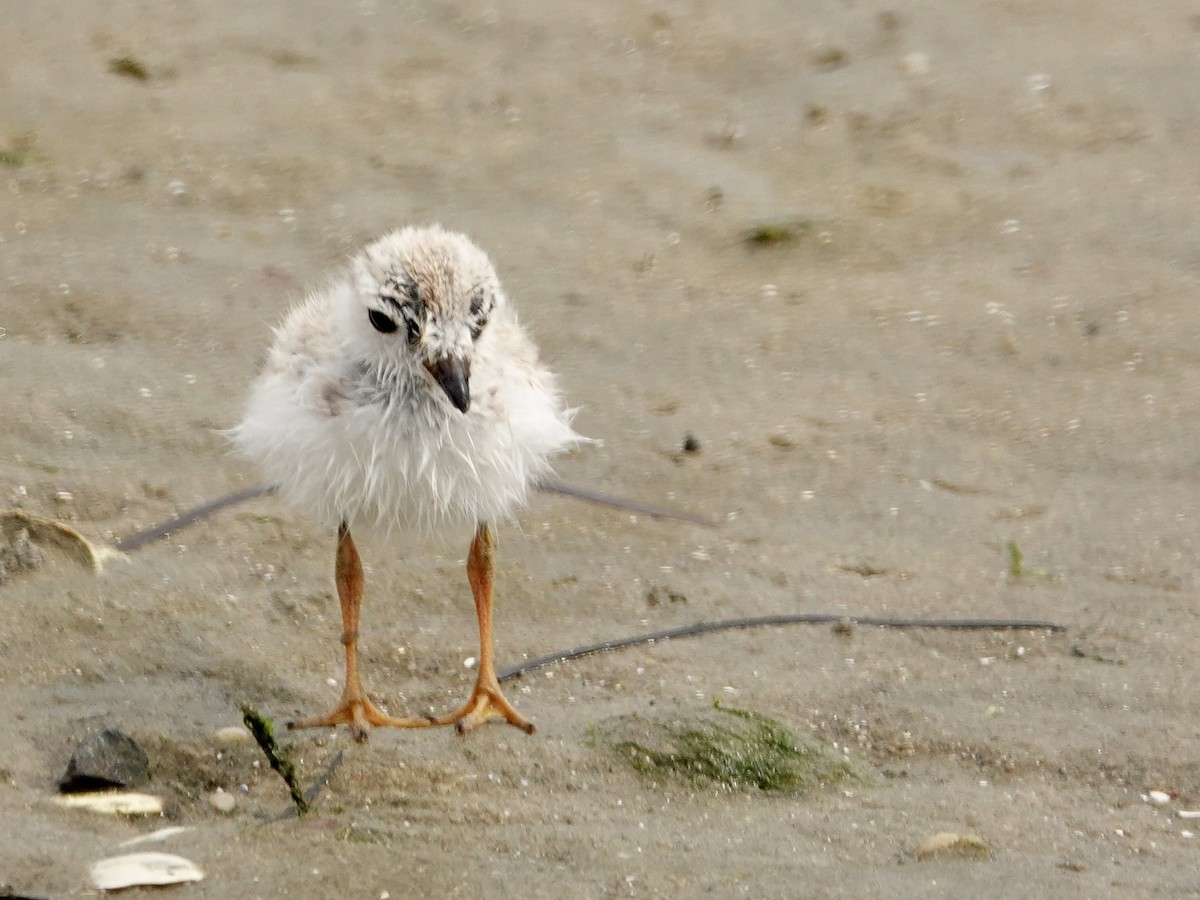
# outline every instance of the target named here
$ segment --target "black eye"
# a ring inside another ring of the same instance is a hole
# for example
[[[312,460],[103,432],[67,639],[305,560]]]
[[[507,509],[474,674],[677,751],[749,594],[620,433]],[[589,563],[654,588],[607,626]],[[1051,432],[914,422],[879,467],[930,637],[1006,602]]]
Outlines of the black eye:
[[[485,309],[486,295],[482,288],[473,293],[470,305],[471,322],[469,327],[473,340],[478,340],[487,321],[487,314],[489,310]]]
[[[470,307],[470,311],[473,316],[479,316],[483,311],[485,296],[484,290],[480,289],[475,291],[471,298]]]
[[[382,333],[388,334],[397,331],[398,327],[395,321],[383,313],[371,308],[368,313],[369,321],[376,330]]]

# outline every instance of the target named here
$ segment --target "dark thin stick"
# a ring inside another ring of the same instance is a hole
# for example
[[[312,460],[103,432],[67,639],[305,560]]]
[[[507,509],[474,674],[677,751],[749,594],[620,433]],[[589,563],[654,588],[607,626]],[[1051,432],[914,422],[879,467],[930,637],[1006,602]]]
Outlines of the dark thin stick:
[[[343,761],[344,751],[340,749],[328,766],[314,781],[304,795],[306,801],[310,806],[314,804],[321,791],[325,788],[332,777]]]
[[[897,629],[992,630],[1045,630],[1053,632],[1065,632],[1068,626],[1062,623],[1034,620],[980,619],[910,619],[863,616],[859,617],[825,613],[799,613],[770,616],[741,618],[701,623],[628,637],[609,640],[543,656],[514,665],[500,671],[496,677],[502,682],[518,677],[524,673],[593,654],[612,651],[633,646],[722,631],[794,624],[830,624],[842,622],[858,625]]]
[[[671,519],[714,528],[718,523],[711,519],[689,512],[669,509],[622,498],[569,484],[555,479],[543,479],[537,483],[537,488],[543,491],[571,497],[660,519]]]
[[[126,553],[168,536],[172,533],[205,518],[222,509],[274,492],[278,488],[273,485],[259,485],[234,492],[195,507],[175,517],[156,525],[128,536],[117,542],[116,549]]]
[[[127,553],[170,535],[221,510],[277,491],[278,485],[258,485],[231,493],[197,506],[163,522],[125,537],[115,544],[117,550]],[[536,487],[540,490],[661,519],[672,519],[712,527],[719,523],[707,518],[687,512],[668,509],[621,498],[568,484],[554,479],[539,481]]]
[[[321,791],[325,788],[335,772],[342,764],[345,750],[339,750],[328,766],[314,780],[308,790],[304,792],[304,798],[309,807],[313,806]],[[264,826],[299,817],[300,813],[297,807],[293,805],[284,809],[280,812],[269,816],[258,816]]]

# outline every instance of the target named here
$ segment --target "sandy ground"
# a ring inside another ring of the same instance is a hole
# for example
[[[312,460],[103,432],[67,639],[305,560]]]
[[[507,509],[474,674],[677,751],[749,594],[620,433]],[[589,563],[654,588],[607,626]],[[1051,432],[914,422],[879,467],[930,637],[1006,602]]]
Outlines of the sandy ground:
[[[1199,118],[1195,101],[1200,22],[1193,2],[760,3],[144,3],[9,3],[0,32],[0,504],[51,515],[109,541],[256,479],[224,440],[281,312],[369,237],[400,224],[435,220],[468,232],[489,252],[596,446],[560,461],[565,480],[720,517],[720,529],[649,520],[544,495],[501,533],[497,635],[500,665],[581,643],[702,620],[797,611],[925,617],[1030,616],[1069,624],[1066,635],[781,628],[678,641],[563,665],[514,683],[511,695],[540,731],[376,733],[365,747],[328,733],[294,739],[306,779],[344,747],[348,755],[311,818],[263,826],[258,816],[287,808],[285,791],[249,748],[221,749],[212,738],[249,701],[279,719],[332,704],[341,674],[329,536],[272,498],[238,508],[141,551],[100,579],[69,569],[32,571],[0,586],[0,884],[33,897],[88,895],[88,865],[156,824],[96,818],[49,802],[74,742],[100,723],[121,727],[147,746],[171,822],[194,829],[162,846],[199,862],[209,877],[176,897],[633,896],[1183,896],[1200,892],[1200,827],[1175,813],[1200,807],[1195,666],[1200,491]],[[843,747],[870,782],[810,797],[755,796],[643,779],[595,741],[596,728],[651,709],[698,713],[716,696]],[[462,563],[468,536],[366,545],[365,678],[390,709],[448,709],[469,690],[476,633]],[[937,831],[975,832],[995,850],[992,860],[915,862],[913,848]],[[752,248],[747,231],[790,222],[796,240]],[[232,815],[216,813],[205,796],[219,785],[239,797]],[[146,81],[109,68],[126,55],[145,67]],[[1009,541],[1023,552],[1024,578],[1009,577]],[[699,454],[678,454],[686,434],[700,439]]]

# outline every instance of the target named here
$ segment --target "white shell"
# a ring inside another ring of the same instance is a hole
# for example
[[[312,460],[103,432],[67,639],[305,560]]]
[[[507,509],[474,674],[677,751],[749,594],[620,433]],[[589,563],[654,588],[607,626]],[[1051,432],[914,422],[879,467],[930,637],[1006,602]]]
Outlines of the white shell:
[[[191,828],[182,826],[168,826],[121,842],[118,846],[124,848],[143,844],[160,842],[177,835],[192,830]]]
[[[55,548],[70,559],[97,574],[101,574],[109,561],[128,559],[124,554],[112,547],[92,543],[71,527],[55,520],[29,513],[23,510],[0,510],[0,536],[10,537],[18,529],[25,529],[36,544]]]
[[[91,866],[92,885],[101,890],[115,890],[142,885],[166,885],[199,881],[204,877],[203,872],[191,861],[175,855],[156,852],[141,852],[102,860]]]
[[[55,798],[55,803],[63,807],[87,809],[98,813],[110,815],[141,816],[160,815],[164,809],[161,799],[155,796],[137,792],[103,791],[60,795]]]

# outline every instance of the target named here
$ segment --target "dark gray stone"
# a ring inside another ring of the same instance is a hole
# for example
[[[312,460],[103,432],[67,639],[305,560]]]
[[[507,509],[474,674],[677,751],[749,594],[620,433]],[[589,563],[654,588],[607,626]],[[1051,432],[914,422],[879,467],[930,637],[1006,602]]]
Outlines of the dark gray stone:
[[[149,781],[149,763],[147,755],[134,740],[113,727],[88,733],[78,744],[59,783],[60,792],[71,793],[118,787],[136,787]]]

